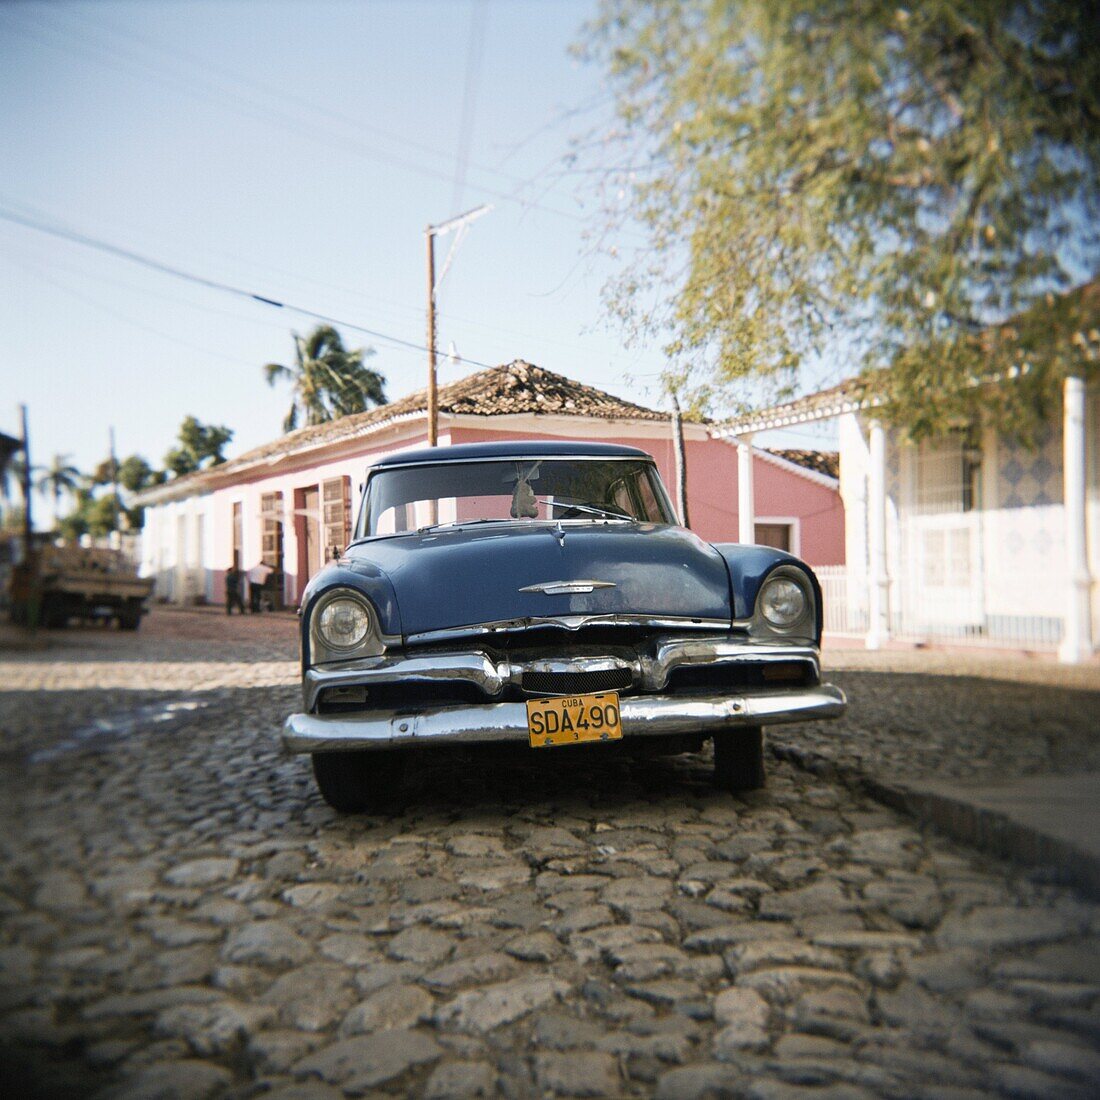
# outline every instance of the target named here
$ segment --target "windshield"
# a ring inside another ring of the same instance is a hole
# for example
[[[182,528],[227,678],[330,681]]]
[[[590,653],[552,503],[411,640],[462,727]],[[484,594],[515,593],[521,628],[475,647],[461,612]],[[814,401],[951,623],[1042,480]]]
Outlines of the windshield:
[[[466,524],[497,521],[545,521],[568,520],[603,523],[635,521],[668,524],[676,522],[655,466],[644,459],[565,458],[498,460],[412,465],[379,470],[370,477],[356,533],[358,537],[398,533],[441,524]]]

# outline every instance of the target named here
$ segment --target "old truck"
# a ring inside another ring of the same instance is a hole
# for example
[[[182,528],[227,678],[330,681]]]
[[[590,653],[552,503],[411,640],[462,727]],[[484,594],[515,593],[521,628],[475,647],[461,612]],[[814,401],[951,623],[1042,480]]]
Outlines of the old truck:
[[[38,624],[48,628],[65,626],[72,619],[116,621],[122,630],[137,630],[153,587],[152,579],[139,577],[133,563],[118,549],[46,544],[34,547],[29,559],[16,565],[12,571],[10,597],[12,621],[22,625],[30,624],[36,603]]]

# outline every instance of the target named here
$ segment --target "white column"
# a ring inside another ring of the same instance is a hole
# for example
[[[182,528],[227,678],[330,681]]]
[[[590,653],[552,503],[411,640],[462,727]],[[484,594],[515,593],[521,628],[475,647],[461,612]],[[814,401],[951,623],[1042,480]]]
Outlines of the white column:
[[[1059,659],[1065,663],[1079,663],[1092,655],[1093,649],[1091,625],[1091,579],[1087,551],[1086,504],[1086,388],[1083,378],[1070,376],[1065,379],[1064,388],[1063,470],[1064,482],[1064,524],[1067,559],[1066,602],[1063,639],[1059,649]]]
[[[869,440],[869,464],[867,501],[868,515],[869,589],[869,629],[865,644],[868,649],[880,649],[890,639],[889,598],[889,579],[886,548],[886,508],[885,433],[882,424],[874,420],[870,425]]]
[[[738,437],[738,498],[739,542],[743,544],[751,544],[755,542],[755,518],[752,433]]]

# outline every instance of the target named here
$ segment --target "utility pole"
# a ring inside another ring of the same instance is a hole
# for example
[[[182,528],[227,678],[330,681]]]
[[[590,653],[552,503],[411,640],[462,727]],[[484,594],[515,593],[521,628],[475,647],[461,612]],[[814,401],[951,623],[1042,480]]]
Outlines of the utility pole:
[[[427,389],[428,441],[430,446],[436,446],[438,438],[437,360],[436,337],[436,293],[447,273],[456,250],[469,224],[493,208],[489,205],[482,205],[438,225],[428,225],[425,230],[427,250],[427,324],[428,378]],[[437,282],[435,270],[434,241],[436,237],[445,235],[454,230],[458,230]]]
[[[118,466],[115,441],[115,431],[112,425],[109,429],[109,457],[111,473],[112,491],[112,525],[116,534],[120,529],[118,479]]]
[[[21,487],[24,503],[24,561],[30,565],[33,549],[33,528],[31,486],[32,471],[30,454],[27,406],[21,403],[20,408],[21,418],[22,444],[24,463],[22,472]]]
[[[429,224],[425,232],[427,247],[427,293],[428,297],[427,318],[428,373],[427,390],[428,444],[432,447],[437,446],[438,426],[437,387],[435,273],[434,250],[435,233]]]
[[[677,507],[681,524],[685,527],[689,527],[687,496],[687,476],[682,417],[677,394],[673,391],[670,396],[673,408],[672,417],[672,425],[675,465],[675,475],[677,499]]]
[[[32,468],[29,441],[27,406],[21,403],[20,408],[24,466],[22,473],[22,492],[24,503],[24,559],[22,564],[26,586],[26,624],[33,633],[39,625],[40,604],[40,595],[38,563],[34,554],[31,484]]]

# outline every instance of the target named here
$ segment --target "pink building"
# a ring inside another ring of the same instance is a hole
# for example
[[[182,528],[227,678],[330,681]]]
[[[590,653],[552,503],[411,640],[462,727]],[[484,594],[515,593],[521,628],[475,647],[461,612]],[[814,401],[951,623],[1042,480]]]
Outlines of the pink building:
[[[426,395],[419,392],[380,408],[315,427],[302,428],[225,463],[146,491],[139,500],[147,507],[142,547],[142,573],[155,577],[157,598],[182,603],[222,600],[224,574],[231,561],[246,571],[263,563],[280,575],[283,602],[294,605],[310,576],[346,545],[354,522],[360,488],[371,464],[382,456],[427,445]],[[519,360],[439,388],[439,444],[515,439],[581,439],[632,445],[652,454],[673,496],[674,450],[669,416]],[[786,548],[812,565],[836,565],[844,562],[844,519],[834,455],[800,451],[778,452],[753,450],[756,541]],[[684,424],[690,527],[709,542],[738,542],[738,446],[712,435],[706,424]]]

